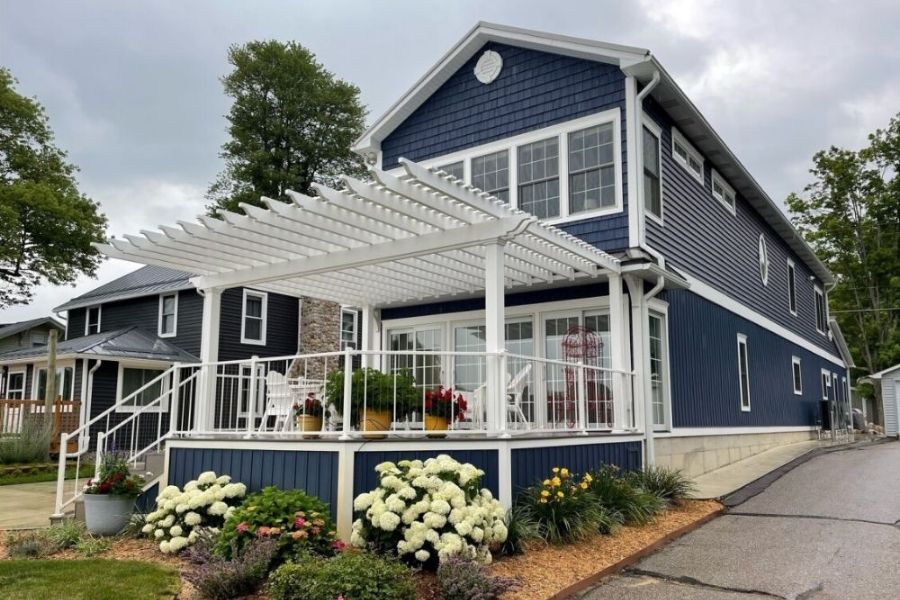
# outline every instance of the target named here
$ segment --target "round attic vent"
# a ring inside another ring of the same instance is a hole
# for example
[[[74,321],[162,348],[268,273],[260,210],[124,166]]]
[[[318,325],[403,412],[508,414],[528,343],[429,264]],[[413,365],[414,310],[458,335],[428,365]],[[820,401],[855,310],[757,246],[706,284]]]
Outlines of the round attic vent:
[[[487,50],[481,56],[475,65],[474,72],[476,79],[483,84],[491,84],[499,75],[503,65],[503,60],[499,53],[491,50]]]

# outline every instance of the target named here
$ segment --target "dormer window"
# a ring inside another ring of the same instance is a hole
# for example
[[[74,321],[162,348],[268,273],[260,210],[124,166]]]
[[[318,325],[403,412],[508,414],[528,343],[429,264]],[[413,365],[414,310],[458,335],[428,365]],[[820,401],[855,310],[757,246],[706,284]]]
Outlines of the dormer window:
[[[672,128],[672,153],[675,161],[682,165],[688,172],[693,177],[700,183],[704,184],[704,160],[702,156],[687,140],[677,129]]]
[[[101,306],[96,306],[86,308],[85,331],[85,335],[95,334],[100,332],[101,322]]]
[[[734,215],[736,212],[736,197],[734,189],[727,183],[717,171],[712,170],[712,196],[716,199],[727,209]]]

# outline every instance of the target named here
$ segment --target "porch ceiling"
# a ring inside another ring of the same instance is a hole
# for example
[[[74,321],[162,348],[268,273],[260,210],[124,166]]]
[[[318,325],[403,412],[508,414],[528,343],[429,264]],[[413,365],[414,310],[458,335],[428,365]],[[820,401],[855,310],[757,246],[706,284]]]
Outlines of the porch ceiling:
[[[480,292],[485,289],[485,246],[499,240],[505,242],[504,280],[507,289],[542,283],[595,278],[605,273],[620,272],[620,261],[590,245],[444,173],[404,159],[405,174],[400,178],[379,170],[371,170],[372,182],[344,176],[345,191],[318,186],[316,198],[288,191],[292,203],[264,198],[267,209],[242,204],[245,215],[225,211],[221,220],[206,217],[124,237],[97,246],[102,253],[114,258],[189,271],[198,275],[191,281],[201,289],[246,286],[292,295],[314,297],[357,306],[375,306]]]

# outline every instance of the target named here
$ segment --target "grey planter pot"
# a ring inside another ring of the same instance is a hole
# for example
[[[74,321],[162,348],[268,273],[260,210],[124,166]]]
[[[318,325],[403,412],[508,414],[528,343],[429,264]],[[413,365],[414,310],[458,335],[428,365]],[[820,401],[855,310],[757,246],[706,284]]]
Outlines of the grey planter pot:
[[[131,517],[136,498],[124,496],[93,494],[84,494],[85,519],[87,528],[90,533],[96,535],[115,535],[121,532],[128,523]]]

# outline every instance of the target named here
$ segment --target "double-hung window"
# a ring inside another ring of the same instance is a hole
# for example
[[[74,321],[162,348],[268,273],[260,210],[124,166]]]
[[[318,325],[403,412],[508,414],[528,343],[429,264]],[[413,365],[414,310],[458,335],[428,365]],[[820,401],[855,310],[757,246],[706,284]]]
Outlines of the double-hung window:
[[[820,288],[816,287],[814,289],[815,303],[815,308],[816,328],[819,333],[825,334],[827,325],[827,316],[824,292]]]
[[[177,293],[160,295],[159,300],[158,333],[158,337],[175,337],[177,330],[177,317],[178,297]]]
[[[254,291],[245,289],[243,293],[242,326],[241,324],[241,342],[245,344],[266,345],[267,300],[267,293]]]
[[[672,128],[672,153],[675,160],[685,168],[692,177],[702,184],[704,183],[704,160],[702,156],[687,140],[677,129]]]
[[[73,393],[74,371],[72,367],[59,367],[56,369],[55,390],[55,395],[65,401],[73,400]],[[36,369],[35,375],[33,395],[35,400],[45,400],[47,392],[47,369],[43,367]]]
[[[554,137],[523,145],[518,147],[518,208],[543,219],[560,217],[559,152],[559,138]]]
[[[20,400],[24,399],[25,381],[25,371],[16,371],[14,372],[9,372],[7,376],[6,389],[6,398],[13,400]]]
[[[712,196],[719,201],[732,215],[736,214],[736,195],[734,190],[716,170],[712,170]]]
[[[656,128],[652,129],[645,125],[643,129],[642,147],[643,151],[643,190],[644,206],[646,213],[662,220],[663,216],[661,178],[660,133]]]
[[[145,410],[154,412],[159,411],[164,411],[168,409],[168,399],[160,397],[168,390],[168,379],[158,377],[166,371],[162,369],[133,367],[120,363],[119,371],[117,401],[118,405],[117,410],[121,412],[128,412],[136,410],[155,402],[151,408]]]
[[[793,391],[795,395],[803,395],[802,384],[802,378],[801,359],[793,355],[792,360],[792,369]]]
[[[85,335],[95,334],[100,332],[101,322],[101,306],[89,307],[86,309],[85,320]]]
[[[506,202],[509,202],[509,150],[503,150],[473,158],[471,164],[471,185],[480,189]]]
[[[357,333],[358,311],[348,308],[341,308],[340,333],[340,349],[343,350],[347,348],[357,349]]]
[[[608,123],[568,133],[569,213],[571,214],[616,206],[616,186],[613,123]]]
[[[788,258],[787,265],[787,275],[788,291],[789,309],[791,313],[796,316],[797,312],[796,278],[796,270],[794,262]]]
[[[750,411],[750,386],[749,367],[748,344],[746,335],[738,334],[737,338],[738,360],[738,367],[741,410],[746,412]]]
[[[664,315],[656,313],[649,313],[649,336],[650,381],[653,416],[653,425],[658,429],[666,428],[668,422],[668,365],[666,331],[666,324]]]
[[[452,163],[438,167],[439,169],[452,176],[460,180],[464,180],[464,161],[459,161]]]

